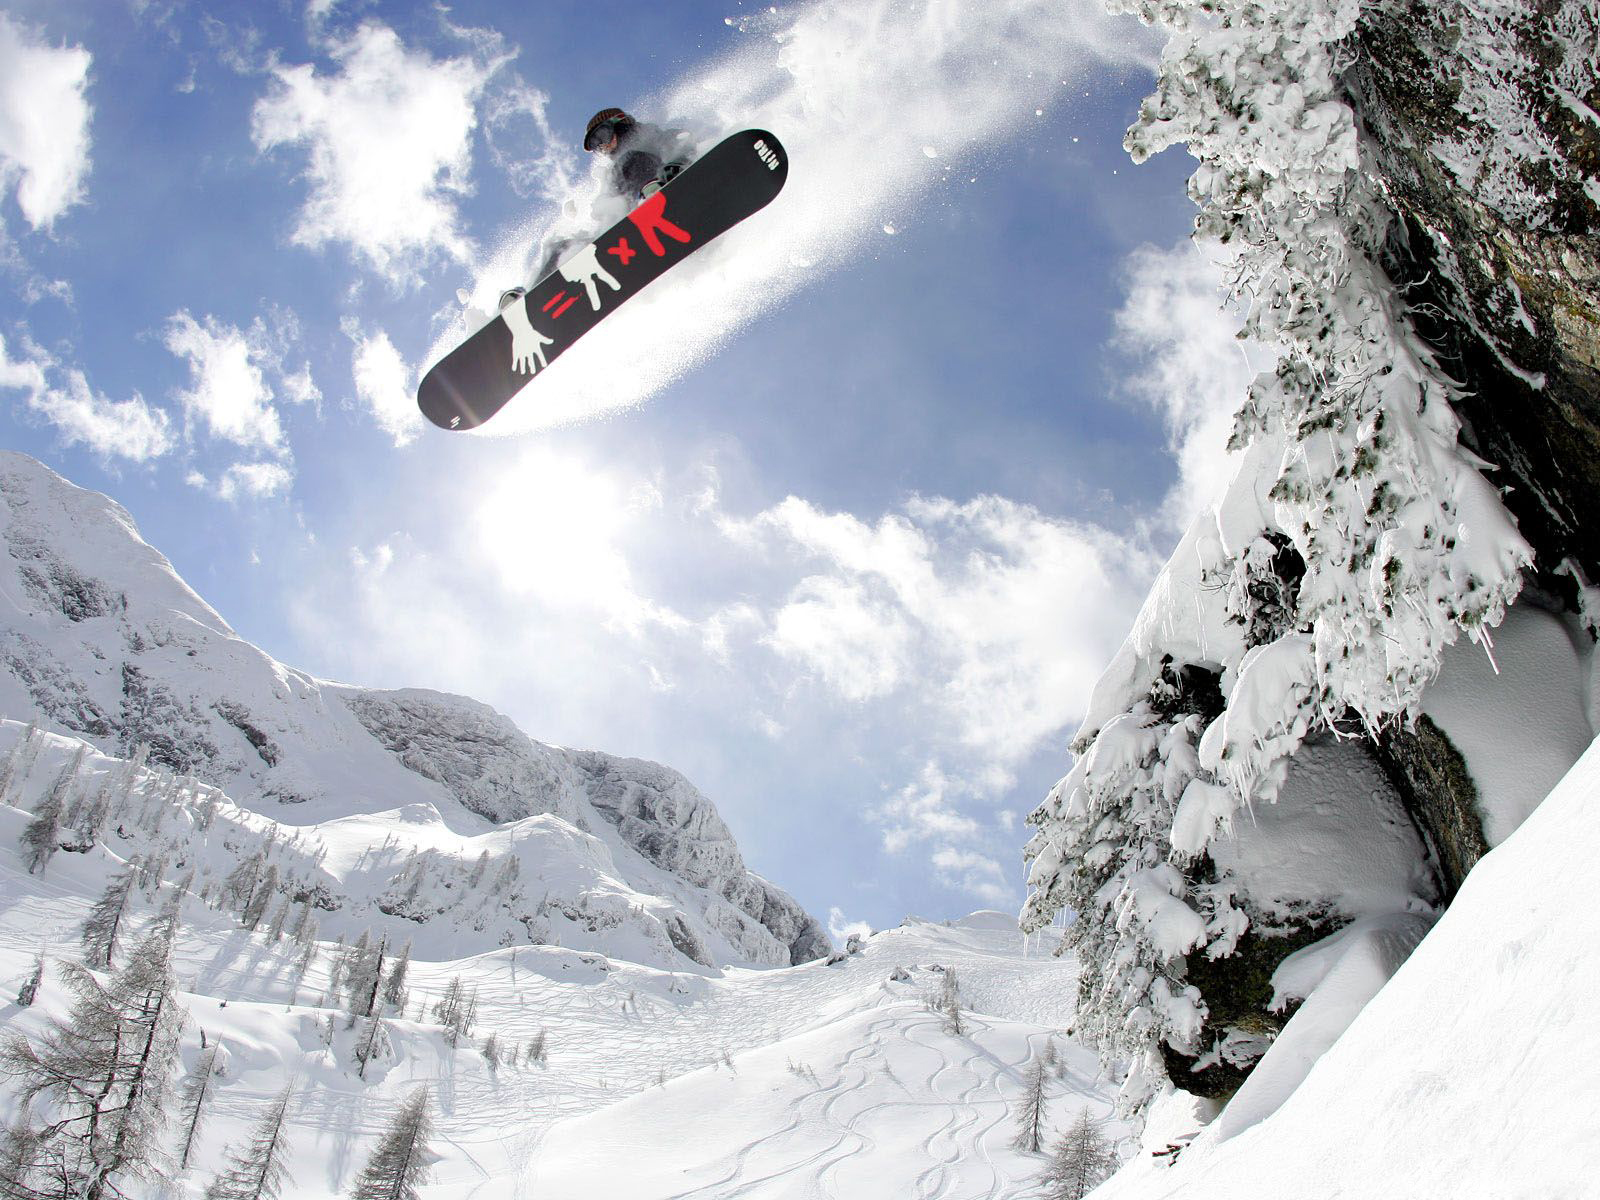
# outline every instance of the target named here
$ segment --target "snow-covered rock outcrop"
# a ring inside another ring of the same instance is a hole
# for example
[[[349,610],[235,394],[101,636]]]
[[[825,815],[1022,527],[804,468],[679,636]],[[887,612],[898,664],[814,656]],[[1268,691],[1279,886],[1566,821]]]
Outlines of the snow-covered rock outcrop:
[[[1600,745],[1594,745],[1523,825],[1474,869],[1452,906],[1409,958],[1355,937],[1324,973],[1284,1033],[1283,1044],[1317,1042],[1314,1064],[1274,1081],[1271,1095],[1258,1095],[1248,1120],[1226,1114],[1197,1135],[1173,1167],[1144,1153],[1094,1195],[1105,1200],[1158,1200],[1169,1197],[1224,1196],[1237,1200],[1396,1196],[1430,1199],[1521,1196],[1573,1200],[1592,1195],[1600,1157],[1600,1080],[1576,1065],[1590,1060],[1598,1043],[1588,998],[1600,988],[1600,956],[1594,955],[1592,865],[1600,840]]]
[[[387,822],[433,831],[409,847],[424,855],[433,837],[443,856],[467,852],[492,831],[507,833],[525,878],[545,878],[548,891],[531,899],[540,914],[509,914],[465,935],[482,934],[483,948],[538,935],[589,948],[632,946],[650,961],[681,956],[708,966],[742,961],[785,966],[827,953],[826,932],[790,896],[746,868],[734,839],[710,802],[679,775],[655,764],[536,743],[502,715],[470,699],[416,689],[376,691],[323,681],[283,665],[241,638],[139,536],[130,515],[106,497],[79,489],[24,455],[4,452],[0,467],[0,715],[84,739],[104,753],[127,760],[141,753],[149,769],[204,781],[237,805],[289,828],[361,823],[382,843]],[[375,894],[408,887],[402,854]],[[429,920],[425,904],[406,913],[412,922]],[[632,941],[616,931],[635,927]]]
[[[1233,248],[1230,283],[1248,337],[1279,356],[1240,399],[1232,440],[1239,467],[1224,495],[1190,525],[1093,695],[1074,747],[1077,763],[1031,816],[1029,928],[1068,908],[1079,915],[1069,937],[1082,956],[1082,1030],[1132,1066],[1123,1100],[1138,1109],[1171,1083],[1224,1100],[1287,1027],[1268,984],[1279,962],[1354,921],[1405,930],[1451,899],[1483,852],[1509,835],[1593,735],[1594,596],[1576,602],[1558,567],[1582,583],[1595,565],[1559,557],[1592,543],[1592,488],[1573,484],[1552,440],[1517,415],[1536,400],[1499,389],[1499,374],[1461,378],[1460,341],[1440,336],[1441,326],[1520,325],[1527,336],[1479,338],[1500,370],[1537,392],[1545,384],[1510,358],[1562,370],[1562,385],[1537,398],[1551,428],[1592,426],[1595,307],[1592,228],[1600,212],[1591,98],[1599,94],[1592,3],[1440,4],[1413,21],[1411,8],[1360,0],[1112,0],[1170,33],[1157,86],[1125,140],[1135,160],[1180,144],[1200,162],[1190,184],[1199,235]],[[1408,237],[1448,248],[1456,225],[1427,223],[1448,176],[1485,233],[1431,258],[1450,285],[1426,293],[1442,310],[1414,304],[1399,269]],[[1538,544],[1524,537],[1457,407],[1506,408],[1504,456],[1530,484],[1516,515],[1545,507]],[[1542,682],[1491,675],[1468,720],[1444,695],[1427,705],[1441,665],[1472,655],[1511,660],[1525,647],[1550,665]],[[1355,904],[1314,884],[1333,844],[1350,864],[1387,863],[1384,899]],[[1538,769],[1518,769],[1495,743],[1515,736],[1521,714],[1544,710]],[[1240,854],[1268,826],[1282,826],[1289,876]],[[1566,265],[1515,303],[1517,271],[1555,255]],[[1467,259],[1497,282],[1494,297],[1456,287]],[[1506,624],[1507,609],[1532,580],[1525,604],[1554,610]],[[1362,120],[1377,94],[1392,101],[1382,129]],[[1392,174],[1433,154],[1421,187]],[[1511,249],[1481,246],[1503,227],[1522,239]],[[1342,757],[1331,787],[1304,786]],[[1378,141],[1400,121],[1410,142]],[[1454,744],[1470,728],[1491,744]],[[1439,70],[1431,45],[1462,70]],[[1539,478],[1562,478],[1546,497]]]

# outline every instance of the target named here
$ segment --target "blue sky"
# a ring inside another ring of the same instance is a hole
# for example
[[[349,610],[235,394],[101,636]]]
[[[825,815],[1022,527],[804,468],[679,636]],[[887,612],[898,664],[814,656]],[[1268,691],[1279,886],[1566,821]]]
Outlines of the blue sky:
[[[486,4],[8,0],[0,6],[0,379],[4,441],[129,507],[144,534],[243,635],[295,667],[354,683],[461,690],[510,713],[534,738],[656,759],[680,769],[716,801],[753,866],[839,926],[1021,903],[1023,817],[1068,765],[1066,741],[1181,523],[1223,470],[1220,416],[1244,375],[1213,302],[1214,274],[1187,246],[1186,160],[1130,164],[1119,143],[1151,81],[1152,38],[1089,2],[829,0],[768,10],[733,3]],[[766,122],[790,145],[792,182],[772,208],[683,266],[607,324],[615,354],[573,354],[478,437],[421,427],[409,402],[419,369],[461,332],[460,290],[478,304],[514,281],[561,200],[590,186],[578,140],[588,114],[613,103],[706,135]]]

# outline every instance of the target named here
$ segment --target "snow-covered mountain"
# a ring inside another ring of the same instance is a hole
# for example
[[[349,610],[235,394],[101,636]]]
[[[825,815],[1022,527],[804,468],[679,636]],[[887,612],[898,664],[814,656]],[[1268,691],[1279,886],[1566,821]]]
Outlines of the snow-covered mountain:
[[[354,906],[339,922],[358,927],[384,906],[457,954],[536,939],[659,965],[790,964],[813,960],[831,949],[824,929],[784,891],[746,869],[734,839],[711,802],[678,773],[657,764],[538,743],[494,710],[469,699],[420,690],[377,691],[323,681],[281,664],[237,635],[139,535],[128,513],[104,496],[78,488],[24,455],[5,452],[0,464],[0,715],[80,738],[123,759],[141,753],[149,767],[209,783],[237,805],[282,826],[364,829],[385,857],[361,856],[364,887],[352,888],[353,864],[324,860],[329,903]],[[452,905],[417,901],[458,858],[488,853],[495,867],[514,861],[519,885],[492,914],[464,920]]]

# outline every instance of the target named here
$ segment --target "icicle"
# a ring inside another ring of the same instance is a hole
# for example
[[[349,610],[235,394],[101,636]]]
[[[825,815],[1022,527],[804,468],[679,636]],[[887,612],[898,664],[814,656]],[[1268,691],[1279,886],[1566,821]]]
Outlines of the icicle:
[[[1492,637],[1487,626],[1480,626],[1478,631],[1480,643],[1484,648],[1489,662],[1496,676],[1500,674],[1498,666],[1493,653],[1493,644]]]

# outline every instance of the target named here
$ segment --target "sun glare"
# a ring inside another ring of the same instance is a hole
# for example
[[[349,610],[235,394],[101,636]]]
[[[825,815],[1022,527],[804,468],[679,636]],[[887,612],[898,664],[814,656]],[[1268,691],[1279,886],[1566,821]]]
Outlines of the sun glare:
[[[592,607],[611,610],[632,600],[630,572],[619,542],[640,511],[637,501],[616,480],[575,459],[546,450],[528,452],[489,485],[476,522],[479,548],[506,591],[559,607]]]

